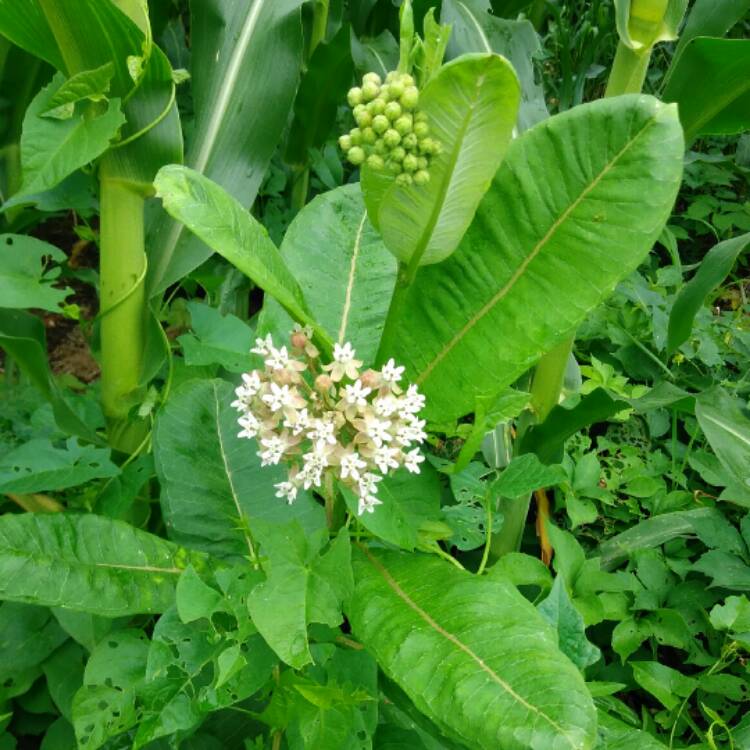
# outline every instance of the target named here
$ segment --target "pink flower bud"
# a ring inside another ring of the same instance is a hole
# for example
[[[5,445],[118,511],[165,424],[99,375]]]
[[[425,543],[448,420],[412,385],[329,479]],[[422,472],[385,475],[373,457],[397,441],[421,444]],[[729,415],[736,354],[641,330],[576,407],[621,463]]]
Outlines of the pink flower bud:
[[[298,350],[304,350],[308,342],[308,339],[304,332],[300,331],[295,331],[291,336],[291,343],[294,348]]]
[[[325,374],[321,374],[316,378],[315,383],[315,388],[321,393],[327,393],[333,385],[333,381],[329,375]]]
[[[360,381],[365,388],[376,389],[380,384],[380,380],[381,378],[380,373],[372,369],[369,369],[360,376]]]

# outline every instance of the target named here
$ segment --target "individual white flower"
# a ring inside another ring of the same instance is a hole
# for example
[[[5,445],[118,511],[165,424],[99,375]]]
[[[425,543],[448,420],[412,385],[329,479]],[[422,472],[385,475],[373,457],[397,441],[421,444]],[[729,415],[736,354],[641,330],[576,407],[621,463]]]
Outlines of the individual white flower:
[[[279,436],[273,434],[270,438],[261,438],[260,443],[265,450],[259,451],[257,455],[261,458],[261,466],[274,465],[279,463],[287,446],[286,440]]]
[[[255,345],[251,350],[251,353],[257,354],[264,357],[268,355],[273,345],[272,335],[268,333],[265,338],[256,338]]]
[[[382,397],[376,398],[373,402],[373,406],[376,415],[383,417],[390,417],[399,409],[399,400],[392,395],[389,394]]]
[[[255,370],[249,373],[244,373],[242,376],[243,383],[235,389],[236,400],[231,403],[232,407],[240,411],[246,411],[250,406],[253,399],[259,392],[262,384],[259,375],[258,371]]]
[[[280,386],[272,382],[270,384],[270,393],[263,395],[262,400],[269,408],[274,413],[286,407],[296,408],[301,402],[295,390],[286,384]]]
[[[260,429],[261,425],[258,419],[253,414],[248,412],[240,417],[238,421],[240,425],[243,429],[238,433],[238,437],[243,438],[252,438],[256,437]]]
[[[335,445],[336,441],[334,422],[328,413],[324,418],[319,418],[312,421],[312,428],[308,430],[307,435],[312,441],[326,443],[330,445]]]
[[[350,478],[356,481],[360,481],[360,470],[367,467],[367,462],[361,459],[360,455],[355,451],[346,453],[341,457],[340,464],[340,475],[342,480]]]
[[[289,366],[290,360],[287,348],[284,346],[278,349],[271,345],[268,357],[265,361],[265,365],[274,370],[281,370],[285,369]]]
[[[361,479],[358,484],[358,494],[359,498],[358,507],[358,516],[366,512],[372,513],[377,505],[382,504],[376,495],[377,489],[376,484],[382,480],[381,476],[367,472]]]
[[[415,448],[405,454],[404,461],[404,467],[411,473],[420,474],[420,465],[425,459],[418,448]]]
[[[330,365],[325,365],[323,369],[330,373],[331,377],[334,382],[340,381],[345,375],[352,380],[356,380],[359,376],[358,367],[362,366],[362,361],[355,358],[356,353],[349,342],[342,345],[334,344],[333,361]]]
[[[275,494],[276,497],[286,499],[289,505],[291,505],[297,497],[298,488],[292,481],[283,481],[274,485],[277,490]]]
[[[372,391],[372,389],[364,387],[358,379],[353,384],[344,386],[344,400],[348,405],[363,408],[367,405],[367,397]]]
[[[423,443],[427,436],[423,429],[426,423],[425,420],[420,420],[408,414],[409,418],[407,422],[399,426],[396,432],[396,441],[402,446],[407,446],[413,442]]]
[[[405,366],[396,366],[394,359],[392,358],[381,368],[381,374],[384,381],[390,385],[396,385],[400,381],[405,370]]]
[[[293,411],[291,414],[291,418],[288,416],[284,419],[283,426],[291,430],[293,435],[297,436],[301,434],[306,430],[310,428],[311,424],[308,409],[305,407],[297,411]]]
[[[315,486],[321,486],[323,470],[329,465],[328,452],[325,443],[317,442],[309,453],[303,455],[303,470],[297,475],[297,479],[302,481],[305,489]]]
[[[425,397],[419,393],[416,385],[413,384],[408,387],[406,394],[400,399],[399,408],[399,416],[403,419],[407,418],[407,415],[416,414],[424,408],[425,402]]]
[[[373,455],[373,460],[383,474],[387,474],[390,468],[397,469],[400,465],[397,457],[400,452],[398,448],[391,448],[386,445],[382,445],[376,449]]]
[[[380,447],[384,442],[390,442],[393,438],[390,428],[393,423],[389,420],[385,420],[371,414],[366,414],[363,420],[356,420],[354,424],[374,443],[376,447]]]

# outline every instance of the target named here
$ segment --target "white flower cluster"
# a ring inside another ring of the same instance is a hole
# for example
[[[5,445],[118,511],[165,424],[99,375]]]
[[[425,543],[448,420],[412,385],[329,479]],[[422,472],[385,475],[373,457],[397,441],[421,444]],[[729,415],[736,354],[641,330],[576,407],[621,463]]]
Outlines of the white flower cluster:
[[[311,342],[311,330],[298,328],[291,334],[291,347],[276,347],[270,334],[264,339],[257,339],[252,352],[264,358],[265,369],[242,374],[242,384],[235,390],[236,400],[231,404],[239,411],[240,437],[257,439],[260,449],[258,453],[263,466],[283,463],[289,466],[288,479],[275,485],[278,497],[293,503],[300,488],[321,487],[327,474],[351,488],[359,498],[358,513],[371,512],[381,503],[377,496],[377,485],[385,475],[403,466],[412,473],[419,473],[424,458],[417,446],[425,440],[425,422],[417,416],[426,401],[413,384],[404,390],[399,386],[404,369],[391,360],[378,371],[370,369],[360,373],[361,363],[350,343],[334,346],[333,363],[321,364],[319,351]]]

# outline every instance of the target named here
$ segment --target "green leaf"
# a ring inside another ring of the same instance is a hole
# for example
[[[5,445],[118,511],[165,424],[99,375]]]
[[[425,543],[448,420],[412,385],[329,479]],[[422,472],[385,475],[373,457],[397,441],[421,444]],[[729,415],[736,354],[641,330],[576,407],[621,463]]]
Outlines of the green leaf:
[[[57,74],[50,84],[39,92],[28,108],[24,120],[21,142],[21,157],[23,180],[20,189],[5,206],[16,205],[22,198],[51,189],[73,172],[93,161],[106,151],[126,120],[120,109],[120,99],[112,99],[107,102],[106,110],[99,116],[88,116],[83,105],[79,105],[79,111],[63,121],[40,116],[50,108],[50,103],[63,80],[62,74]]]
[[[343,25],[329,41],[318,44],[313,52],[299,86],[294,104],[294,117],[291,124],[284,158],[287,163],[300,166],[307,164],[310,149],[324,144],[335,124],[337,110],[351,83],[353,72],[353,65],[350,47],[350,33],[348,25]]]
[[[710,620],[713,627],[718,630],[740,633],[750,633],[750,601],[745,595],[740,596],[729,596],[722,605],[716,604],[710,612]]]
[[[553,584],[552,576],[548,567],[539,559],[520,552],[510,552],[502,557],[491,567],[487,571],[487,576],[491,579],[506,579],[515,586],[532,585],[539,587],[543,592],[551,589]]]
[[[750,567],[739,557],[724,550],[714,549],[703,554],[697,562],[692,565],[691,569],[705,574],[711,581],[711,586],[746,591],[750,591]]]
[[[287,231],[281,246],[281,256],[293,275],[299,279],[305,301],[311,313],[331,339],[340,343],[350,341],[365,364],[374,362],[396,276],[396,263],[368,219],[359,184],[344,186],[317,196],[297,215]],[[270,331],[281,340],[286,340],[291,329],[291,321],[277,303],[267,297],[259,324],[260,331]]]
[[[67,635],[60,627],[48,609],[15,602],[5,602],[0,605],[0,677],[2,682],[13,675],[41,665],[57,649],[67,640]]]
[[[361,76],[368,72],[376,72],[384,79],[389,71],[395,70],[398,64],[399,56],[398,44],[390,31],[386,29],[377,36],[372,38],[358,37],[351,31],[351,53],[355,66],[357,74]]]
[[[745,234],[717,244],[708,251],[701,262],[698,270],[688,283],[680,290],[670,312],[667,341],[667,354],[671,355],[690,337],[695,317],[710,293],[720,285],[730,273],[740,255],[750,243],[750,234]]]
[[[188,566],[179,577],[176,586],[176,608],[181,621],[186,624],[201,618],[209,618],[221,606],[223,598],[220,593],[203,581],[192,566]]]
[[[599,711],[598,742],[595,746],[596,750],[632,750],[636,748],[640,750],[667,750],[667,746],[656,740],[653,736],[646,732],[632,727],[608,715],[602,711]]]
[[[186,161],[191,168],[213,180],[247,207],[252,205],[275,149],[286,126],[298,83],[303,47],[301,11],[302,0],[255,0],[239,3],[229,0],[217,0],[210,3],[197,2],[190,5],[190,66],[195,122]],[[180,224],[163,215],[149,232],[150,265],[147,283],[150,295],[157,294],[195,268],[209,256],[212,249],[203,244],[202,237],[192,235]],[[261,102],[263,106],[249,106],[248,102]]]
[[[283,523],[297,519],[309,535],[325,526],[324,511],[307,493],[300,493],[292,506],[275,497],[274,485],[286,476],[284,467],[260,467],[256,442],[238,438],[237,413],[230,405],[234,398],[232,386],[225,381],[188,381],[174,392],[157,420],[154,435],[154,449],[157,474],[161,484],[161,505],[169,536],[182,544],[228,559],[255,558],[256,551],[253,539],[253,524],[257,520]]]
[[[517,129],[522,132],[549,116],[542,86],[536,82],[534,59],[541,56],[542,50],[539,38],[531,22],[527,20],[511,20],[493,15],[489,0],[443,0],[441,8],[441,22],[450,24],[452,28],[447,53],[452,58],[468,52],[494,52],[507,58],[518,75],[521,87],[521,100],[518,116]]]
[[[676,670],[656,662],[631,662],[634,680],[645,690],[655,697],[668,709],[673,709],[681,703],[681,699],[690,696],[697,686],[697,681],[682,674]]]
[[[742,541],[737,531],[721,512],[714,508],[698,508],[691,510],[662,514],[645,520],[602,543],[599,548],[602,567],[607,570],[616,567],[637,550],[657,547],[672,539],[697,537],[709,547],[720,547],[739,552],[742,547]]]
[[[535,454],[525,454],[512,459],[509,465],[503,470],[498,479],[493,485],[493,491],[502,496],[510,498],[516,498],[530,493],[541,488],[555,486],[566,479],[566,474],[560,465],[546,466],[540,462]]]
[[[47,351],[45,327],[41,319],[24,311],[0,309],[0,345],[13,359],[24,374],[52,406],[56,422],[64,432],[80,436],[90,442],[97,444],[103,443],[92,428],[82,420],[67,402],[52,375],[47,358]]]
[[[270,238],[266,229],[255,219],[230,195],[217,184],[191,169],[176,164],[161,168],[154,182],[156,193],[162,200],[166,211],[184,224],[207,244],[234,265],[265,291],[277,300],[294,319],[302,323],[317,326],[307,311],[299,286]]]
[[[187,308],[190,314],[192,333],[182,335],[177,339],[183,349],[183,354],[186,364],[192,366],[203,366],[217,363],[229,371],[237,373],[246,372],[251,369],[251,359],[250,350],[253,345],[253,331],[248,325],[232,314],[223,315],[219,310],[195,300],[187,302]]]
[[[58,491],[84,484],[94,479],[113,477],[119,474],[119,469],[110,461],[110,450],[87,446],[82,446],[73,437],[68,440],[65,448],[58,448],[48,439],[37,438],[21,445],[0,458],[0,492],[8,492],[29,494],[46,491]]]
[[[624,96],[585,104],[540,123],[514,141],[458,251],[442,264],[421,269],[406,298],[402,324],[392,356],[407,366],[407,377],[421,386],[427,397],[426,413],[436,421],[454,419],[472,410],[477,396],[496,393],[513,382],[544,353],[572,335],[577,326],[648,253],[669,215],[680,183],[684,145],[675,109],[647,96]],[[555,288],[555,304],[550,306],[546,291]],[[549,165],[555,163],[558,177],[549,179]]]
[[[438,263],[453,253],[472,220],[478,205],[499,165],[511,138],[520,96],[519,87],[515,74],[507,61],[495,54],[472,54],[445,64],[425,88],[420,98],[420,110],[428,114],[432,137],[441,142],[444,151],[432,159],[430,166],[430,182],[425,186],[400,187],[393,181],[384,193],[370,191],[370,170],[363,169],[363,188],[370,218],[379,230],[388,249],[414,272],[419,265]]]
[[[716,39],[699,37],[693,39],[674,62],[668,84],[663,93],[664,100],[678,103],[680,116],[688,143],[698,136],[712,134],[735,134],[750,128],[750,39]]]
[[[674,52],[673,61],[677,60],[686,45],[696,37],[722,37],[750,11],[750,0],[697,0],[693,4],[685,24],[681,32],[679,42]],[[667,72],[666,85],[673,70],[673,65]]]
[[[421,471],[417,476],[401,469],[378,484],[378,497],[382,503],[371,513],[365,513],[358,517],[359,522],[369,531],[385,541],[407,550],[414,550],[419,541],[419,531],[424,523],[441,520],[440,509],[441,485],[437,471],[426,462],[421,465]],[[358,513],[358,497],[350,490],[342,486],[341,489],[349,512],[355,517]]]
[[[114,74],[114,65],[111,61],[97,68],[76,73],[62,83],[48,103],[48,108],[40,113],[43,116],[59,119],[68,119],[73,115],[75,103],[84,100],[101,101],[109,89],[111,80]]]
[[[750,488],[750,419],[741,401],[736,397],[732,396],[720,387],[716,387],[702,393],[696,399],[696,417],[711,447],[721,463],[745,489]]]
[[[254,624],[266,641],[284,662],[297,669],[312,661],[307,636],[307,623],[316,622],[335,627],[342,622],[341,602],[351,594],[353,586],[351,570],[349,537],[345,529],[340,532],[325,554],[319,555],[324,537],[321,533],[307,540],[298,522],[282,525],[265,524],[259,527],[263,550],[270,559],[271,568],[267,580],[254,588],[248,598],[248,608]]]
[[[163,611],[173,603],[175,585],[182,568],[190,559],[188,553],[167,541],[120,522],[93,515],[57,514],[6,514],[0,518],[0,597],[8,600],[68,608],[110,617]],[[194,556],[193,562],[200,565],[200,557]]]
[[[4,308],[38,308],[59,313],[65,298],[73,292],[69,287],[57,288],[51,285],[56,281],[59,269],[47,270],[45,266],[48,258],[54,261],[65,261],[66,257],[64,253],[54,246],[30,236],[13,234],[0,234],[0,247],[3,251],[0,255],[0,299]]]
[[[510,583],[471,576],[434,557],[362,549],[354,553],[355,592],[346,609],[353,632],[376,657],[382,670],[402,687],[416,706],[446,733],[473,748],[520,750],[536,747],[552,750],[592,748],[596,723],[594,705],[577,670],[557,649],[556,637],[533,607]]]
[[[557,576],[549,594],[537,607],[538,611],[547,622],[557,631],[560,650],[582,671],[587,667],[597,662],[601,657],[601,651],[586,638],[584,620],[571,601],[561,576]]]

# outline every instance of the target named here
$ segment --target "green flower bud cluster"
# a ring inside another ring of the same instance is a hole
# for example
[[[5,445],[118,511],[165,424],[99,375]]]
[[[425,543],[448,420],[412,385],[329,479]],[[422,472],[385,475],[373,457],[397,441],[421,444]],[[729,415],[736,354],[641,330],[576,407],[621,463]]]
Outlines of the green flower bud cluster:
[[[426,113],[418,111],[419,93],[412,75],[391,71],[387,75],[384,83],[377,73],[368,73],[363,77],[362,86],[350,89],[347,97],[357,124],[349,133],[339,138],[339,145],[350,163],[357,166],[364,164],[377,171],[385,170],[396,177],[397,182],[402,185],[425,185],[430,179],[429,168],[431,157],[441,152],[441,144],[430,136],[430,130]]]

